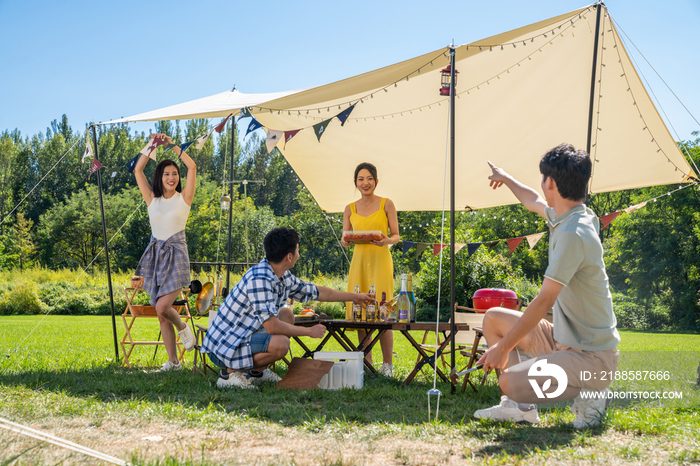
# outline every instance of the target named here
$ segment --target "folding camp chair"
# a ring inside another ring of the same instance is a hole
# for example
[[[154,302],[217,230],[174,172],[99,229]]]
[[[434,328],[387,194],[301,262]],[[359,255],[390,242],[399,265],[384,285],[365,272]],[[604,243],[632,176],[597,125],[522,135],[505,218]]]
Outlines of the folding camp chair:
[[[470,326],[470,331],[460,331],[455,336],[455,350],[459,352],[462,356],[470,357],[474,342],[477,337],[482,334],[480,330],[483,320],[484,313],[477,313],[475,309],[459,306],[457,302],[455,305],[455,323],[466,323]],[[426,331],[421,342],[421,346],[427,353],[435,353],[435,346],[427,343],[427,339],[429,332]],[[445,359],[443,352],[439,356],[441,363],[446,370],[450,366]],[[438,334],[438,347],[443,341]],[[450,333],[446,331],[445,336],[449,339]],[[474,330],[475,326],[479,328],[479,334]]]

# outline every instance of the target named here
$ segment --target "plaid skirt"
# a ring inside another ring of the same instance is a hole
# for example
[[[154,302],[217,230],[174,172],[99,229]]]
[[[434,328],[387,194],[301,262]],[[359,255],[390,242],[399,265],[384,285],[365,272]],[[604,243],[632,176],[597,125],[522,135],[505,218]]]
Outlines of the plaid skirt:
[[[190,282],[190,268],[189,257],[185,237],[185,230],[182,230],[164,241],[159,240],[151,236],[151,241],[144,252],[136,269],[136,274],[144,277],[143,289],[149,293],[151,306],[155,306],[158,298],[173,292],[189,286]]]

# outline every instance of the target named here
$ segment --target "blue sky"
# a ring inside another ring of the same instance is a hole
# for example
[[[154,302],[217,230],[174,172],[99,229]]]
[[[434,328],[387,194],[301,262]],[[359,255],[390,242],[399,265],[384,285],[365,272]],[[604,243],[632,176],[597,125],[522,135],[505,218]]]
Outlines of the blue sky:
[[[452,2],[357,0],[351,2],[215,1],[42,1],[0,0],[0,131],[17,128],[26,136],[45,131],[51,121],[67,114],[70,125],[81,130],[89,121],[107,121],[218,93],[236,87],[244,93],[269,92],[309,87],[332,82],[413,57],[450,44],[463,44],[586,6],[586,0],[546,0],[456,1]],[[689,110],[700,120],[700,93],[697,88],[700,64],[697,48],[700,43],[700,2],[696,0],[653,1],[649,0],[611,0],[605,3],[613,17]],[[641,68],[681,139],[687,139],[700,128],[645,63]],[[141,123],[134,128],[147,131],[153,124]],[[641,63],[645,62],[634,49],[629,51]]]

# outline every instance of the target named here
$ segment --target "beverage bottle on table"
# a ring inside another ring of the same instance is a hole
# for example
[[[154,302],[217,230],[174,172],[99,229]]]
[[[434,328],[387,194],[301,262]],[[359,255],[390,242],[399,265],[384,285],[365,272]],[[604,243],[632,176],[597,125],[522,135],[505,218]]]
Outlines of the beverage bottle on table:
[[[416,322],[416,302],[414,293],[412,289],[412,274],[408,274],[407,283],[407,291],[410,303],[410,322]]]
[[[362,305],[357,303],[353,303],[352,308],[352,320],[357,322],[362,320],[362,313],[363,309]],[[359,285],[355,285],[355,293],[359,293],[360,292]]]
[[[398,298],[397,302],[398,318],[398,322],[404,323],[408,323],[410,318],[410,300],[407,291],[407,275],[402,273],[401,278],[401,291]]]
[[[391,322],[397,322],[398,318],[397,313],[397,305],[398,295],[394,297],[387,303],[387,307],[389,314],[388,321]]]
[[[366,305],[366,322],[375,322],[377,319],[377,309],[376,292],[375,287],[373,284],[370,288],[369,293],[373,299],[370,303]]]
[[[390,310],[389,312],[388,304],[386,300],[386,293],[384,290],[382,293],[382,299],[379,304],[379,308],[377,321],[381,322],[386,321],[389,319]]]

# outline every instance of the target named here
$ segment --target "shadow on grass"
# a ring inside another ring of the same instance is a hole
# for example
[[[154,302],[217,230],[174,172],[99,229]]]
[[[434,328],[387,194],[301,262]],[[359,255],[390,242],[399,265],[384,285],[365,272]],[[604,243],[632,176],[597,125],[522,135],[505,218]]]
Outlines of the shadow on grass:
[[[432,383],[415,379],[408,388],[398,379],[366,375],[363,390],[314,391],[292,391],[276,389],[273,384],[263,384],[255,390],[223,389],[216,388],[216,374],[210,372],[206,377],[187,370],[165,373],[142,369],[109,366],[69,371],[37,371],[0,375],[0,387],[9,395],[5,401],[19,412],[30,408],[21,404],[51,403],[52,415],[91,413],[99,418],[102,404],[107,404],[106,411],[110,417],[120,415],[139,416],[138,410],[148,411],[148,417],[176,418],[201,427],[229,428],[226,420],[231,414],[244,421],[253,420],[300,428],[310,433],[319,433],[329,428],[347,430],[357,427],[390,424],[419,427],[428,421],[427,391],[432,388]],[[571,445],[583,445],[590,437],[602,434],[604,429],[592,430],[582,434],[561,420],[563,416],[555,415],[554,425],[543,427],[482,421],[472,418],[474,410],[496,404],[500,393],[492,380],[477,393],[471,391],[452,393],[448,384],[437,385],[443,394],[440,399],[440,429],[454,429],[465,437],[482,441],[488,445],[469,452],[477,458],[524,458]],[[431,397],[431,414],[435,414],[436,397]],[[563,409],[558,407],[539,411],[542,414]]]
[[[545,427],[527,426],[517,428],[508,423],[483,423],[475,426],[467,435],[492,443],[470,453],[476,458],[499,458],[503,460],[523,459],[546,451],[574,447],[583,447],[593,445],[596,439],[605,433],[606,429],[601,427],[583,431],[575,430],[571,425],[564,424]]]
[[[216,387],[217,374],[210,372],[205,376],[192,374],[191,369],[175,372],[159,373],[152,369],[122,368],[115,365],[82,369],[53,371],[45,370],[0,374],[0,384],[12,391],[12,387],[39,392],[48,392],[90,402],[112,403],[127,402],[152,403],[155,409],[165,409],[170,404],[177,404],[190,409],[203,411],[212,407],[218,410],[288,425],[310,425],[320,420],[335,420],[360,424],[389,423],[421,425],[428,420],[428,390],[432,388],[432,382],[415,380],[406,388],[399,379],[365,374],[364,389],[289,391],[275,388],[273,384],[261,384],[256,390],[220,389]],[[471,421],[474,410],[494,404],[499,398],[496,385],[487,385],[476,394],[469,389],[462,394],[458,387],[455,394],[451,394],[450,385],[441,382],[437,388],[443,392],[440,401],[440,422],[461,424]],[[437,398],[431,396],[433,415]],[[111,409],[120,409],[117,405]]]

